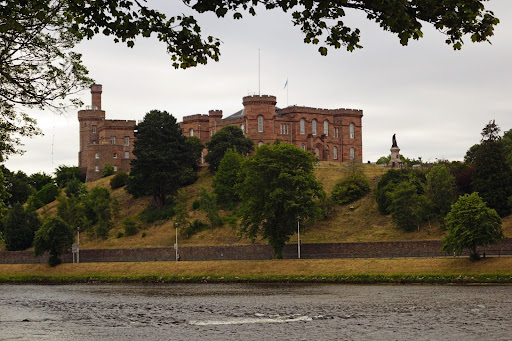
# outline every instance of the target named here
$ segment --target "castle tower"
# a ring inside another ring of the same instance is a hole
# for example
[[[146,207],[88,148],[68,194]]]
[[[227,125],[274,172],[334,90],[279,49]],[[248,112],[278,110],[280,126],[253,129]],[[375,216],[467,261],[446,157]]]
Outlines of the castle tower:
[[[83,169],[87,168],[87,154],[86,150],[88,145],[99,143],[98,127],[99,123],[105,120],[105,111],[101,110],[101,103],[102,85],[98,84],[94,84],[91,88],[91,105],[86,107],[85,109],[78,112],[78,117],[80,129],[79,140],[80,138],[79,163],[79,168]]]
[[[274,132],[274,126],[273,128],[276,108],[275,109],[276,101],[276,97],[267,95],[255,95],[243,97],[244,115],[246,120],[245,124],[248,136],[249,137],[256,141],[265,142],[270,142],[274,140],[276,136]]]

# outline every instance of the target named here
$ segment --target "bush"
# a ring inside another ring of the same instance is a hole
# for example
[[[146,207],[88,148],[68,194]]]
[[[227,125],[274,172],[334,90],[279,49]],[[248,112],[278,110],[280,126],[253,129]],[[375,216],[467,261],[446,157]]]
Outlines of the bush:
[[[334,187],[331,195],[333,201],[341,205],[349,204],[363,197],[370,192],[370,187],[368,179],[363,174],[357,173],[353,173],[347,177],[337,182]]]
[[[136,223],[133,219],[129,218],[125,218],[123,221],[124,228],[125,234],[126,236],[130,236],[135,235],[138,231],[138,227]]]
[[[187,239],[194,235],[195,234],[208,228],[209,225],[205,223],[198,219],[196,219],[185,228],[181,233],[182,237],[186,239]]]
[[[45,205],[54,201],[59,194],[59,190],[57,186],[50,183],[44,185],[41,190],[37,192],[28,199],[28,205],[31,210],[36,210]]]
[[[110,184],[111,189],[116,189],[122,187],[126,185],[128,181],[129,175],[128,173],[121,171],[120,171],[111,179]]]
[[[3,231],[6,250],[13,251],[24,250],[32,245],[35,233],[41,224],[37,214],[33,211],[25,210],[22,205],[16,203],[12,209],[9,212],[3,223]]]
[[[67,197],[80,197],[85,194],[87,194],[87,191],[85,185],[79,180],[75,178],[74,178],[69,181],[66,184],[65,192]]]
[[[195,210],[199,209],[200,205],[200,201],[201,200],[197,199],[193,201],[192,205],[192,209]]]
[[[144,222],[145,223],[150,224],[156,221],[163,220],[167,220],[173,217],[175,213],[174,207],[169,205],[170,206],[164,206],[163,208],[159,209],[153,206],[148,207],[148,208],[141,212],[140,216],[140,220]]]
[[[124,236],[123,232],[118,232],[117,237],[118,239]]]
[[[146,232],[143,232],[141,235],[142,238],[145,238],[146,236]]]
[[[50,266],[55,266],[61,263],[59,256],[65,251],[70,249],[74,239],[73,232],[69,225],[61,219],[57,217],[49,217],[44,223],[40,229],[36,232],[34,240],[35,252],[36,255],[40,255],[47,251],[49,252],[49,258],[48,262]]]
[[[106,164],[103,169],[102,173],[102,177],[106,177],[110,176],[114,174],[114,166],[110,164]]]

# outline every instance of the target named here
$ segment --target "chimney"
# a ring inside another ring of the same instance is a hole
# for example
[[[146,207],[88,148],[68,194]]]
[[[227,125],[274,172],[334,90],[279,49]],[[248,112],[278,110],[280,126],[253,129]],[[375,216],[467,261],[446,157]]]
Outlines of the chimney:
[[[94,111],[94,109],[98,110],[101,110],[101,103],[102,85],[100,84],[93,84],[91,87],[92,107]]]

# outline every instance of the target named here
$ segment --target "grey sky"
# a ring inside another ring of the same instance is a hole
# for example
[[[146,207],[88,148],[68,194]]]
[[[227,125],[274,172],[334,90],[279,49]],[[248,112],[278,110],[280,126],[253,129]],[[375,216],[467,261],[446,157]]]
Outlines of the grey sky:
[[[361,29],[363,49],[352,53],[330,49],[327,57],[322,57],[317,51],[318,46],[304,44],[301,32],[290,23],[290,14],[260,11],[256,17],[247,16],[242,20],[218,19],[211,15],[198,16],[204,32],[220,38],[223,42],[220,62],[185,70],[174,70],[164,45],[153,39],[139,39],[133,49],[112,42],[111,38],[99,37],[82,43],[78,48],[92,77],[103,86],[102,106],[110,119],[140,119],[151,109],[167,110],[180,120],[183,116],[197,113],[206,114],[209,109],[222,109],[226,116],[242,108],[242,96],[258,93],[258,48],[261,52],[261,93],[277,96],[279,108],[294,104],[314,107],[363,109],[363,161],[375,161],[381,156],[389,154],[392,134],[396,133],[401,153],[410,158],[422,157],[426,161],[438,159],[461,160],[469,147],[479,142],[481,129],[493,118],[505,132],[512,127],[512,2],[508,0],[492,0],[485,5],[502,21],[497,27],[491,45],[486,43],[473,44],[467,36],[462,51],[455,51],[443,42],[446,37],[425,24],[423,39],[411,42],[406,48],[400,45],[397,37],[381,30],[377,24],[368,22],[362,14],[350,12],[344,21]],[[78,122],[75,109],[60,117],[48,112],[31,112],[46,135],[25,141],[26,155],[11,157],[5,165],[12,170],[22,170],[30,174],[39,171],[52,172],[59,165],[77,165],[78,143]],[[186,11],[179,1],[175,5],[163,0],[154,5],[172,15]],[[90,95],[88,89],[81,95],[85,104],[90,104]],[[288,78],[289,96],[283,86]]]

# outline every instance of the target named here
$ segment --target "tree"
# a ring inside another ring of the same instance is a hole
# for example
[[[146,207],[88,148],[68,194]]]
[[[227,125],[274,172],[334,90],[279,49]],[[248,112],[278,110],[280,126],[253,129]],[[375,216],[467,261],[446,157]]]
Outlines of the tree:
[[[29,181],[36,191],[38,191],[45,185],[49,183],[53,183],[53,180],[51,176],[43,172],[40,172],[32,174],[29,177]]]
[[[282,254],[285,244],[295,232],[297,227],[297,223],[299,219],[302,227],[310,226],[313,222],[322,217],[322,211],[318,203],[325,195],[320,182],[315,179],[313,172],[314,165],[317,160],[312,154],[287,143],[278,143],[271,145],[264,145],[256,149],[255,154],[242,162],[240,184],[236,186],[242,202],[240,209],[241,223],[241,232],[254,240],[259,234],[273,247],[275,258],[282,258]]]
[[[113,227],[112,217],[113,213],[112,200],[109,192],[105,187],[96,186],[90,190],[89,194],[83,198],[84,201],[85,215],[90,226],[94,226],[94,232],[97,237],[102,238],[106,238],[110,229]]]
[[[480,144],[475,144],[469,148],[464,157],[464,162],[470,164],[471,164],[475,163],[476,157],[477,152],[480,146]]]
[[[379,212],[382,214],[391,214],[390,210],[391,200],[389,193],[391,193],[399,183],[410,180],[412,177],[416,177],[418,174],[407,169],[390,169],[382,176],[377,185],[375,192],[376,199],[378,206]]]
[[[352,171],[335,183],[331,195],[333,201],[341,205],[347,204],[355,201],[363,197],[370,192],[370,185],[368,179],[365,175],[362,170],[357,170]]]
[[[126,185],[128,181],[129,175],[128,173],[121,171],[120,170],[110,181],[110,186],[112,190],[122,187]]]
[[[206,145],[208,152],[204,160],[209,163],[209,169],[213,172],[217,171],[220,163],[226,152],[230,149],[235,150],[243,155],[250,153],[254,148],[253,141],[249,138],[245,137],[242,130],[238,126],[232,125],[225,126],[213,135],[210,140]]]
[[[15,172],[11,172],[6,168],[2,164],[2,171],[4,175],[6,189],[10,195],[10,197],[6,199],[5,203],[11,207],[16,203],[22,204],[26,202],[29,196],[35,192],[34,189],[30,183],[29,177],[25,173],[21,171]]]
[[[36,212],[24,209],[22,205],[17,202],[9,211],[3,224],[4,228],[4,236],[6,248],[9,251],[13,251],[24,250],[32,246],[35,232],[41,225],[37,214]]]
[[[445,165],[439,164],[432,167],[426,175],[426,194],[431,206],[431,211],[434,215],[434,217],[442,223],[447,213],[449,212],[455,197],[455,180]]]
[[[70,166],[60,165],[55,171],[55,181],[58,187],[61,188],[65,187],[68,182],[73,179],[77,179],[81,181],[81,182],[85,182],[85,176],[80,171],[79,167],[74,166]]]
[[[87,194],[87,190],[84,184],[77,179],[75,178],[74,178],[67,182],[65,190],[66,196],[69,198],[74,197],[79,198]]]
[[[236,203],[240,201],[240,199],[236,191],[236,186],[238,183],[239,174],[243,158],[241,154],[232,150],[228,150],[224,155],[214,176],[212,184],[214,191],[220,205],[225,208],[232,209]]]
[[[127,188],[127,192],[135,196],[152,195],[154,207],[160,209],[165,206],[167,196],[175,194],[181,186],[184,174],[192,172],[196,165],[201,152],[195,149],[189,150],[192,144],[188,143],[174,117],[165,111],[152,110],[144,116],[144,120],[135,126],[135,139],[133,153],[137,158],[131,161],[131,170]]]
[[[200,205],[199,209],[204,212],[205,212],[212,231],[216,227],[222,225],[222,221],[218,212],[217,199],[214,193],[208,192],[205,187],[201,187],[200,192]]]
[[[102,173],[102,177],[107,177],[113,175],[115,171],[114,168],[114,166],[110,164],[106,164],[103,169]]]
[[[511,210],[509,198],[512,194],[512,170],[507,164],[503,147],[499,133],[500,130],[493,120],[486,125],[481,134],[482,138],[479,148],[476,153],[474,164],[475,168],[473,175],[472,183],[474,191],[478,192],[482,199],[486,202],[489,207],[495,209],[500,216],[504,216],[510,214]]]
[[[477,251],[477,247],[491,245],[499,242],[504,238],[501,219],[495,210],[487,207],[477,192],[459,197],[446,217],[448,233],[444,239],[442,249],[449,253],[460,255],[464,249],[468,249],[472,260],[480,259]]]
[[[418,185],[410,180],[408,181],[404,181],[397,184],[394,190],[389,194],[391,201],[389,209],[391,213],[393,222],[395,223],[397,227],[406,231],[412,231],[420,228],[421,224],[425,221],[428,213],[427,199],[424,195],[418,192]]]
[[[36,256],[40,255],[47,251],[49,252],[48,264],[51,266],[55,266],[61,263],[61,259],[59,257],[64,251],[69,250],[73,242],[73,232],[70,226],[58,217],[49,217],[43,224],[41,228],[36,232],[34,240],[35,252]]]
[[[42,189],[32,195],[28,200],[28,207],[32,210],[36,210],[52,202],[56,199],[59,194],[59,190],[56,185],[50,183],[45,185]]]
[[[391,160],[391,156],[390,154],[387,156],[383,156],[379,158],[376,162],[377,165],[388,165],[390,160]]]

